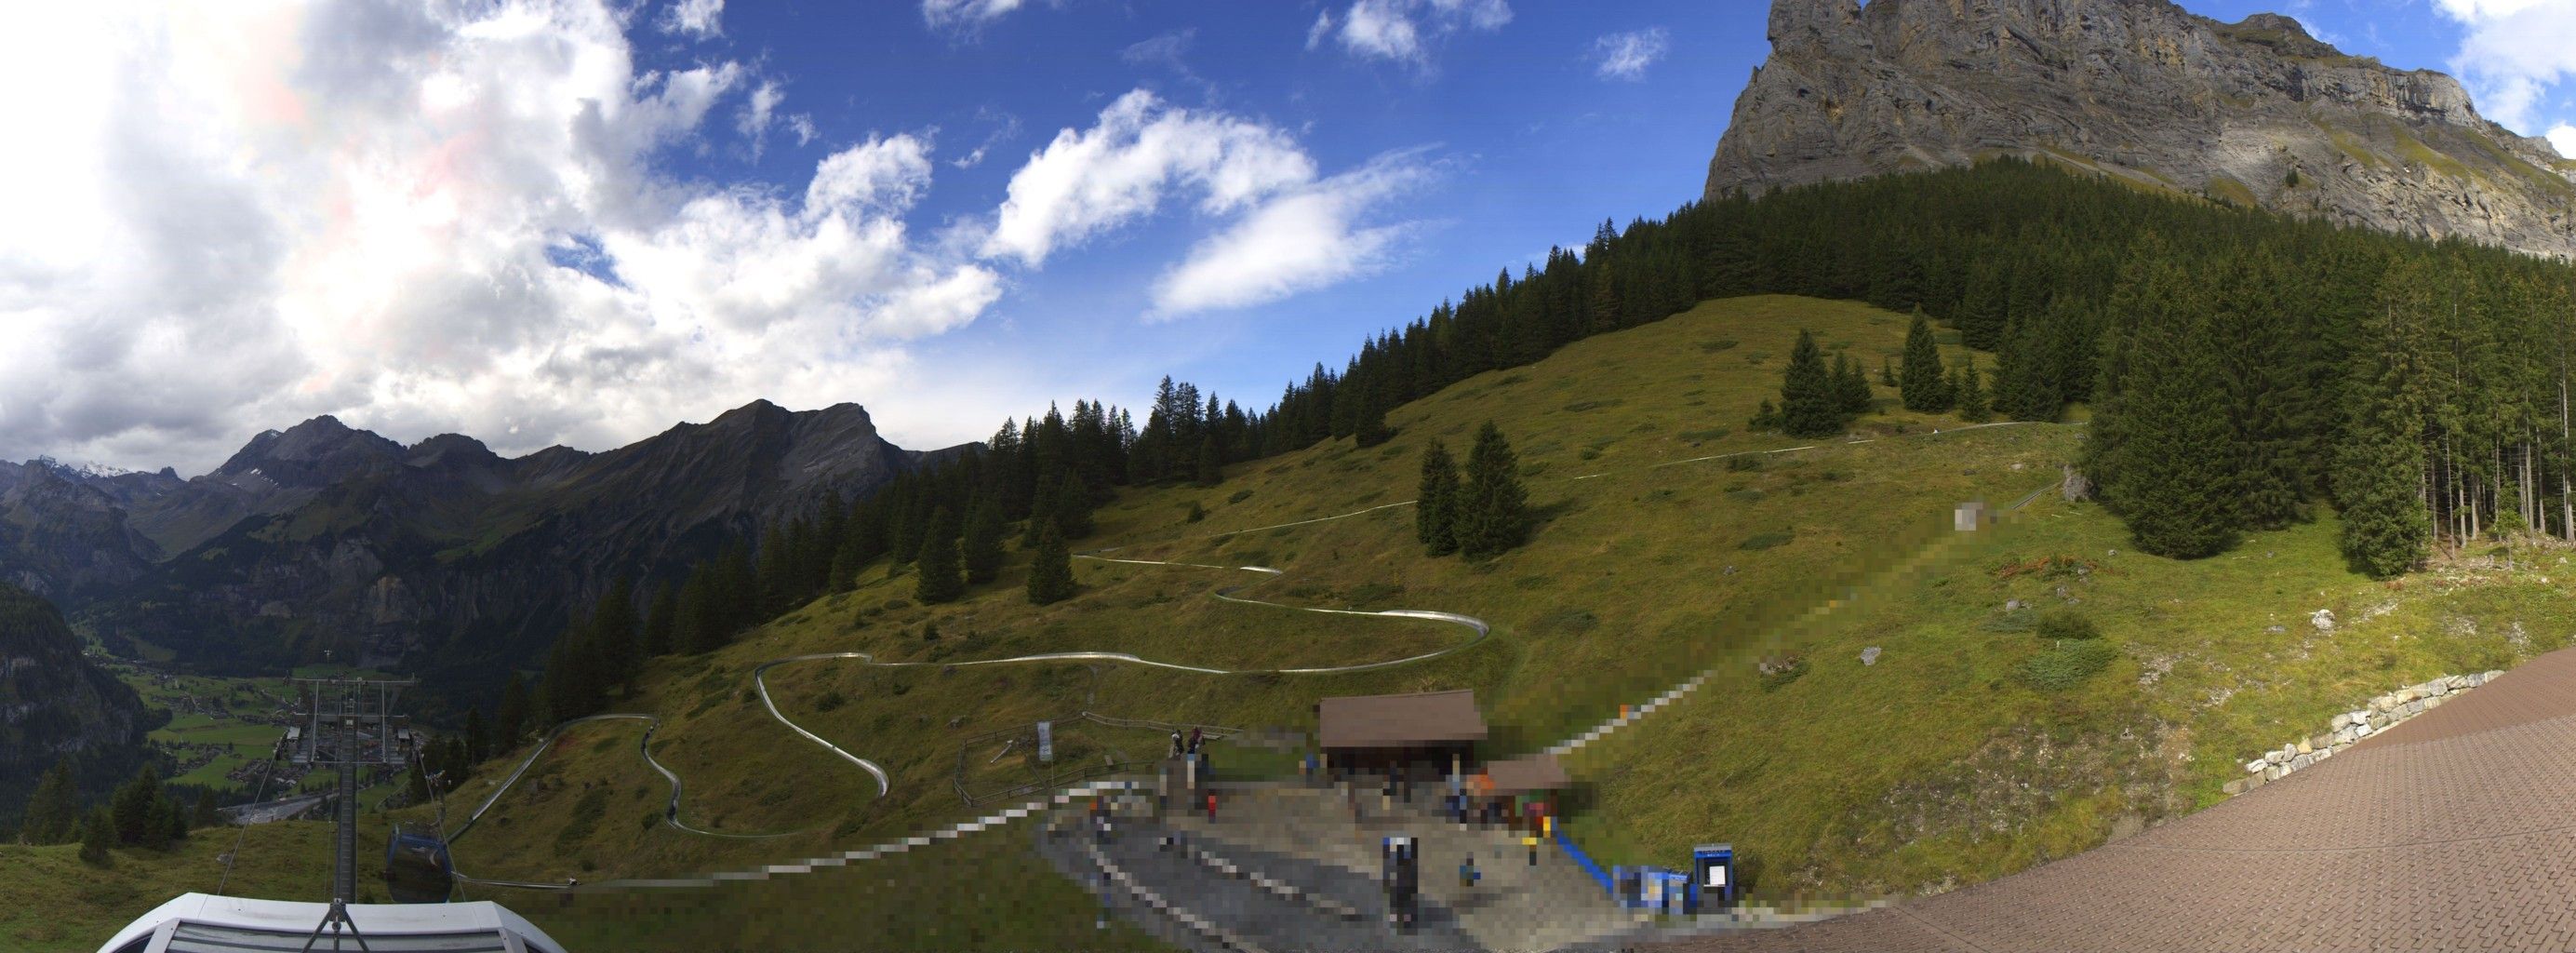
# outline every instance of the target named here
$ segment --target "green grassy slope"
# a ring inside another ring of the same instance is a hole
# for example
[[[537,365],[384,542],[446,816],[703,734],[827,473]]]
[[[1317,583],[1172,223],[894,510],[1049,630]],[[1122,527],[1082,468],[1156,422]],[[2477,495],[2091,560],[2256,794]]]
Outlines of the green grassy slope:
[[[1872,368],[1901,348],[1904,318],[1857,304],[1759,296],[1711,302],[1662,322],[1573,344],[1538,365],[1473,378],[1390,414],[1395,440],[1364,451],[1345,440],[1238,467],[1221,486],[1132,489],[1101,511],[1091,547],[1120,558],[1278,568],[1285,575],[1077,561],[1081,596],[1047,608],[1023,600],[1024,556],[958,604],[916,606],[909,574],[867,569],[855,591],[812,602],[708,657],[655,659],[635,696],[611,707],[659,716],[655,755],[688,781],[682,819],[702,828],[771,838],[708,838],[652,823],[668,789],[634,754],[642,723],[589,724],[567,734],[456,850],[460,865],[480,876],[546,880],[685,875],[847,851],[998,809],[957,797],[957,765],[984,791],[1030,774],[987,733],[1086,710],[1126,718],[1312,730],[1311,705],[1321,695],[1475,687],[1502,753],[1536,750],[1709,669],[1705,688],[1571,759],[1583,793],[1571,830],[1606,861],[1679,864],[1691,842],[1733,840],[1762,895],[1849,898],[1972,883],[2098,843],[2116,830],[2207,804],[2240,758],[2321,727],[2332,712],[2372,693],[2439,673],[2495,668],[2560,643],[2576,608],[2554,551],[2514,572],[2462,569],[2411,577],[2393,591],[2343,570],[2330,514],[2196,563],[2139,556],[2100,508],[2047,494],[2082,439],[2080,426],[1960,428],[1956,419],[1903,413],[1885,389],[1858,442],[1802,443],[1743,430],[1801,327]],[[732,921],[809,908],[763,941],[784,948],[829,948],[854,923],[911,923],[911,942],[942,947],[1142,944],[1133,932],[1098,935],[1087,895],[1026,852],[1025,825],[839,871],[654,899],[515,900],[550,930],[639,949],[687,949]],[[1421,557],[1408,507],[1421,448],[1437,437],[1458,451],[1488,418],[1512,437],[1540,524],[1529,545],[1483,564]],[[1417,655],[1466,637],[1443,623],[1309,614],[1213,599],[1217,587],[1290,606],[1466,612],[1494,624],[1488,642],[1420,664],[1359,674],[1210,676],[1107,663],[942,668],[948,662],[1087,648],[1232,669],[1329,665]],[[2095,618],[2113,655],[2106,669],[2068,687],[2040,688],[2022,674],[2043,646],[2007,598],[2076,609]],[[867,775],[774,722],[748,692],[752,667],[783,655],[844,650],[933,665],[895,670],[827,660],[772,670],[778,706],[809,729],[884,765],[894,780],[882,800]],[[956,934],[939,903],[1012,883],[991,934]],[[1067,731],[1066,760],[1121,759],[1154,735],[1080,726]],[[1954,504],[2030,499],[2027,509],[1973,534],[1949,528]],[[488,765],[451,799],[451,816],[485,797],[525,750]],[[1757,661],[1803,657],[1804,675],[1765,689]],[[2317,607],[2348,621],[2331,635],[2304,624]],[[1219,767],[1280,761],[1223,750]]]

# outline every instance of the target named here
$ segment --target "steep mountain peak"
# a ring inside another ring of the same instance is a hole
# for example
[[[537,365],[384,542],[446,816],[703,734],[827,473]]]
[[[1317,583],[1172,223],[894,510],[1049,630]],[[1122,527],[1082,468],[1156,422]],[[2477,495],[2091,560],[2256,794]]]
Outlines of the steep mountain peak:
[[[2538,139],[2519,136],[2482,118],[2457,80],[2430,70],[2400,71],[2320,42],[2290,17],[2262,12],[2231,24],[2200,17],[2164,0],[1870,0],[1775,0],[1767,26],[1773,52],[1744,89],[1710,166],[1706,196],[1964,164],[2007,154],[2118,177],[2143,186],[2406,234],[2457,237],[2551,257],[2576,257],[2576,165]]]
[[[360,473],[389,468],[402,458],[403,448],[395,442],[371,432],[349,428],[335,417],[323,414],[283,431],[267,431],[254,438],[215,472],[222,477],[240,478],[252,473],[285,487],[328,485]]]

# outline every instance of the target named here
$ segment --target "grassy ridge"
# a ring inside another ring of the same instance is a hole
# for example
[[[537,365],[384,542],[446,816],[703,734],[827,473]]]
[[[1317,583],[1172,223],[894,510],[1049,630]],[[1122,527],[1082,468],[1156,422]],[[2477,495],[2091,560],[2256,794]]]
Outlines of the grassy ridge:
[[[1503,754],[1553,743],[1708,669],[1703,690],[1573,758],[1582,810],[1570,829],[1606,861],[1679,862],[1691,842],[1733,840],[1763,895],[1847,897],[1940,888],[2003,874],[2211,801],[2238,758],[2311,730],[2359,697],[2442,672],[2495,668],[2558,644],[2576,616],[2564,567],[2426,574],[2390,591],[2342,569],[2330,515],[2193,564],[2131,554],[2123,529],[2096,507],[2041,493],[2027,509],[1973,534],[1949,529],[1955,503],[2007,504],[2053,486],[2082,429],[2057,424],[1958,431],[1958,420],[1903,412],[1883,387],[1861,443],[1795,443],[1742,429],[1802,327],[1871,368],[1901,349],[1904,318],[1856,304],[1761,296],[1708,303],[1660,323],[1572,344],[1539,365],[1475,377],[1389,415],[1396,439],[1364,451],[1343,440],[1237,468],[1221,486],[1133,490],[1099,512],[1096,545],[1121,558],[1278,567],[1287,575],[1077,561],[1078,598],[1043,608],[1021,599],[1024,557],[956,605],[917,606],[910,575],[871,568],[854,591],[817,600],[708,657],[655,660],[623,709],[657,714],[656,756],[687,780],[683,819],[711,830],[792,835],[761,840],[694,837],[652,823],[668,788],[633,755],[641,723],[587,725],[567,735],[456,852],[476,875],[537,879],[683,875],[848,850],[990,811],[956,796],[961,758],[975,788],[998,787],[1032,769],[990,733],[1080,711],[1180,722],[1308,728],[1321,695],[1474,687]],[[680,950],[748,917],[780,948],[831,948],[855,923],[894,922],[925,946],[1118,944],[1094,931],[1088,897],[1024,850],[1024,826],[830,874],[732,886],[691,899],[582,902],[538,919],[569,942]],[[1407,506],[1421,449],[1436,437],[1457,449],[1488,418],[1513,438],[1541,525],[1529,545],[1483,564],[1421,557]],[[1292,606],[1467,612],[1494,624],[1489,642],[1421,665],[1357,674],[1207,676],[1104,663],[944,668],[947,662],[1086,648],[1237,669],[1336,664],[1413,655],[1465,637],[1442,623],[1318,615],[1214,600],[1215,588]],[[2044,646],[2008,599],[2089,613],[2116,654],[2102,672],[2051,689],[2023,674]],[[809,729],[884,765],[894,781],[882,800],[867,775],[776,724],[748,693],[751,668],[770,658],[830,650],[932,664],[896,670],[825,660],[771,671],[778,706]],[[943,902],[1013,883],[989,935],[954,934]],[[1067,761],[1121,757],[1153,735],[1077,727],[1064,737]],[[485,767],[454,804],[480,800],[517,755]],[[2317,607],[2349,621],[2330,634],[2304,625]],[[1765,680],[1757,663],[1794,658],[1805,667]],[[1221,750],[1219,767],[1279,760]]]

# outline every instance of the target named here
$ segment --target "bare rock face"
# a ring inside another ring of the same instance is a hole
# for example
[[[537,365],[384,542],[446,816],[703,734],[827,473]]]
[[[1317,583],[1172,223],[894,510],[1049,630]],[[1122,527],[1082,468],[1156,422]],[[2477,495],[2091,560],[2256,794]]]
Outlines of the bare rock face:
[[[2005,154],[2027,157],[2210,198],[2406,234],[2460,238],[2557,258],[2576,256],[2576,162],[2562,158],[2543,140],[2519,136],[2481,117],[2458,82],[2440,72],[2395,70],[2316,41],[2290,18],[2262,13],[2229,25],[2194,15],[2164,0],[1871,0],[1775,0],[1767,28],[1774,51],[1743,91],[1709,168],[1708,196],[1964,164]]]

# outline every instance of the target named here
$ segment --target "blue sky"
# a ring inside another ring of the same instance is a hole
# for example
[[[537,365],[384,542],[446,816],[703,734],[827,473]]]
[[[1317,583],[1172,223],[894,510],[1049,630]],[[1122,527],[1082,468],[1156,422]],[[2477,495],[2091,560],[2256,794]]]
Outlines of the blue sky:
[[[1337,368],[1364,335],[1419,315],[1447,295],[1587,237],[1600,220],[1660,215],[1695,196],[1740,86],[1763,57],[1766,4],[1749,2],[897,0],[813,5],[709,0],[518,0],[421,6],[247,1],[197,7],[47,9],[18,16],[0,45],[0,89],[42,150],[0,161],[0,195],[29,213],[0,228],[0,320],[18,330],[20,347],[0,351],[0,453],[203,472],[255,432],[326,412],[406,442],[458,430],[518,454],[556,443],[601,450],[762,397],[798,408],[859,401],[900,444],[928,447],[983,436],[1003,417],[1086,396],[1140,404],[1166,372],[1257,408],[1319,360]],[[2285,9],[2349,52],[2463,74],[2488,115],[2576,149],[2576,0],[2301,0]],[[2217,0],[2186,6],[2222,20],[2278,7]]]

